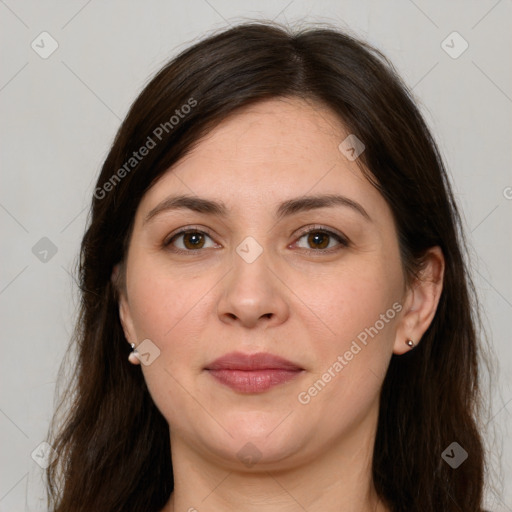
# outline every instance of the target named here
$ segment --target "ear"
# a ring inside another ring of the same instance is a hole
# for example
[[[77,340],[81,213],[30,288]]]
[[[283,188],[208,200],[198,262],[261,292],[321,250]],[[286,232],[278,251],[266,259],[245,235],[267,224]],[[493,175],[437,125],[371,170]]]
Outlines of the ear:
[[[403,311],[397,330],[393,353],[402,354],[410,350],[406,340],[412,340],[416,346],[430,325],[435,315],[442,291],[445,265],[444,256],[439,246],[429,248],[424,257],[424,265],[418,277],[411,285],[405,295]]]
[[[115,264],[111,275],[111,279],[118,292],[119,300],[119,314],[120,320],[124,333],[125,337],[129,343],[136,343],[137,341],[134,325],[126,292],[126,287],[120,283],[123,281],[120,274],[123,270],[119,264]]]

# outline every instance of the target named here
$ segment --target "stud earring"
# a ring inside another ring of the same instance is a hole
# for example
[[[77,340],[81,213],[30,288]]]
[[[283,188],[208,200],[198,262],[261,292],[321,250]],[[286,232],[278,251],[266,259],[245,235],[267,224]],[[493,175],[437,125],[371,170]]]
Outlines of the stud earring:
[[[132,352],[130,353],[128,358],[129,362],[135,365],[139,364],[139,362],[138,353],[134,343],[131,343]]]
[[[406,341],[406,344],[411,348],[413,348],[415,345],[414,341],[410,339]]]

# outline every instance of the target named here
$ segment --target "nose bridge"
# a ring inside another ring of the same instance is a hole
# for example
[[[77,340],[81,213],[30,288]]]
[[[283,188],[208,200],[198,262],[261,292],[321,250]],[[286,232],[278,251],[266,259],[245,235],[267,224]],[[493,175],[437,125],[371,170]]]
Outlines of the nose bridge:
[[[235,249],[232,262],[233,267],[225,283],[225,288],[218,306],[219,317],[224,321],[238,321],[247,327],[251,327],[260,322],[266,322],[270,321],[278,323],[286,318],[288,309],[286,299],[272,268],[271,251],[258,242],[254,237],[248,235]]]

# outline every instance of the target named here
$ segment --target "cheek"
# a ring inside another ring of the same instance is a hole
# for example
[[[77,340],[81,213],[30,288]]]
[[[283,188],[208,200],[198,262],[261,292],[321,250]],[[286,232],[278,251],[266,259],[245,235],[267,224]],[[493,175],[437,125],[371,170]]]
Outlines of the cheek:
[[[370,265],[349,266],[325,276],[318,275],[311,279],[296,281],[294,286],[304,304],[300,307],[303,316],[302,321],[308,324],[311,331],[316,324],[324,336],[318,336],[317,354],[323,358],[327,355],[332,356],[333,352],[342,353],[350,347],[351,342],[360,335],[360,340],[364,341],[365,333],[376,325],[381,340],[390,337],[393,333],[398,306],[392,306],[400,300],[402,287],[401,272],[399,265],[385,267],[379,262],[374,262]]]
[[[208,304],[208,291],[212,288],[207,279],[198,279],[188,275],[177,276],[151,261],[142,258],[137,261],[137,265],[128,268],[127,283],[131,314],[138,341],[149,339],[160,349],[160,355],[149,365],[140,365],[152,399],[166,419],[178,425],[193,425],[195,417],[200,417],[204,412],[196,401],[191,400],[190,395],[196,393],[194,380],[200,371],[198,356],[202,351],[200,334],[204,329],[204,322],[208,318],[207,311],[212,306]]]
[[[310,412],[317,408],[320,413],[327,409],[333,412],[331,419],[337,422],[349,412],[353,415],[363,414],[377,398],[391,357],[398,315],[401,310],[400,293],[402,283],[400,267],[383,269],[382,265],[376,264],[341,274],[325,282],[321,293],[315,285],[307,288],[309,300],[307,305],[316,315],[309,314],[309,334],[314,343],[315,365],[310,377],[297,398],[299,403],[307,407]],[[314,336],[314,325],[320,326],[323,335]]]
[[[202,308],[202,303],[212,286],[208,278],[186,275],[177,275],[164,266],[155,264],[150,258],[140,258],[128,274],[128,295],[130,299],[130,307],[138,339],[151,338],[155,343],[165,345],[175,332],[185,329],[193,329],[196,324],[193,320]]]
[[[166,265],[162,265],[149,257],[140,256],[128,272],[127,281],[130,309],[138,341],[149,339],[159,348],[160,354],[153,364],[141,367],[156,403],[171,407],[175,404],[178,409],[186,402],[187,397],[183,395],[183,386],[189,390],[194,389],[195,384],[194,380],[203,369],[205,348],[204,334],[215,310],[215,305],[212,301],[214,296],[215,284],[218,280],[212,273],[183,272],[177,273]]]

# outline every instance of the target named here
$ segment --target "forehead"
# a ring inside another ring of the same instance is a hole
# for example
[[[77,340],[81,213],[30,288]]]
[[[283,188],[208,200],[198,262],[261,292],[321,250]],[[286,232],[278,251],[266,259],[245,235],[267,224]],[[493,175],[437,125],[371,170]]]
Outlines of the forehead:
[[[362,174],[356,162],[348,160],[338,147],[348,134],[340,119],[330,109],[319,103],[293,98],[276,98],[252,105],[237,112],[222,122],[197,144],[193,150],[164,174],[143,198],[140,207],[146,211],[171,193],[183,193],[222,199],[235,208],[243,206],[257,206],[311,193],[342,193],[360,201],[383,201],[381,196]]]
[[[304,160],[304,166],[316,161],[322,162],[327,158],[339,157],[337,149],[344,131],[344,127],[332,111],[320,104],[295,98],[276,98],[247,107],[231,116],[214,129],[200,144],[200,150],[193,157],[206,158],[215,161],[244,161],[245,167],[258,164],[260,171],[264,171],[263,163],[267,163],[275,171],[279,167],[290,165],[296,166],[297,160]]]

